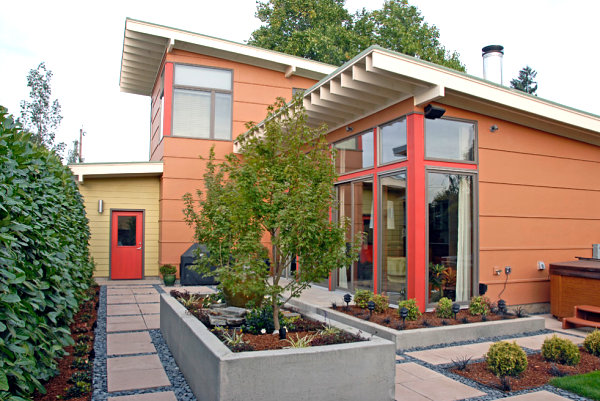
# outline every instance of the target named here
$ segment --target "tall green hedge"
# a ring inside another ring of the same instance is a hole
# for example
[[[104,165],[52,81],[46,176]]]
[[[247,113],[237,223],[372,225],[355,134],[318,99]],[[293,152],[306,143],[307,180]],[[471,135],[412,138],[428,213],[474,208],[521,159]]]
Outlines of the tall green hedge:
[[[91,282],[93,266],[88,253],[89,230],[81,195],[69,169],[62,164],[58,156],[32,140],[30,134],[22,131],[4,107],[0,106],[0,400],[30,396],[36,389],[44,393],[41,383],[56,374],[56,359],[64,355],[63,347],[72,343],[68,326],[72,319]]]

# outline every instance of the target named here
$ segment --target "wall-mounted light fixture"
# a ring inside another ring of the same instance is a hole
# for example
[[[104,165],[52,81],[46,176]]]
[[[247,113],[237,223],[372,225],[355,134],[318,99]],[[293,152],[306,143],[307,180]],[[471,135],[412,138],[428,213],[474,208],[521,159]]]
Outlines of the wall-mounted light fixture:
[[[430,104],[428,104],[424,109],[425,114],[425,118],[430,119],[435,119],[439,118],[443,116],[446,110],[444,108]]]
[[[103,200],[101,199],[99,200],[98,201],[98,213],[101,214],[103,213]]]
[[[493,133],[498,131],[499,129],[499,127],[498,126],[494,124],[494,126],[493,124],[490,128],[490,132],[492,132]]]
[[[353,131],[353,127],[349,126],[346,127],[346,132],[351,132]]]

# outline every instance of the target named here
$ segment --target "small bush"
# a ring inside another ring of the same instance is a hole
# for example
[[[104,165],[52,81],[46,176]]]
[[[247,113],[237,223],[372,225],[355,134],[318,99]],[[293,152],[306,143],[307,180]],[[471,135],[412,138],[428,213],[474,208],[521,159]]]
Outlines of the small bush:
[[[262,329],[265,329],[266,333],[271,334],[275,329],[273,318],[273,309],[272,305],[267,305],[258,309],[254,309],[247,314],[246,318],[246,322],[244,327],[244,331],[256,335],[260,334]],[[280,323],[283,319],[283,314],[280,312],[279,317]]]
[[[472,298],[469,306],[469,310],[470,314],[474,316],[479,315],[486,315],[490,312],[489,301],[485,297],[481,296],[477,296]]]
[[[77,343],[74,347],[74,355],[77,356],[85,356],[89,354],[90,350],[90,346],[86,343]]]
[[[92,388],[90,383],[81,381],[76,383],[72,386],[66,389],[64,397],[65,400],[73,398],[78,398],[83,396],[91,392]]]
[[[417,303],[416,298],[413,298],[399,302],[398,313],[400,313],[400,310],[404,307],[408,308],[408,313],[407,320],[413,321],[418,319],[419,316],[421,316],[421,312],[419,311]]]
[[[368,302],[372,300],[373,300],[374,293],[368,290],[356,290],[354,297],[354,301],[355,305],[363,309],[367,308]]]
[[[570,340],[561,338],[555,335],[545,339],[541,349],[542,355],[546,360],[572,366],[578,364],[580,360],[580,353],[578,347]]]
[[[501,341],[491,345],[485,357],[488,368],[492,373],[499,377],[512,376],[517,376],[527,368],[528,363],[526,353],[515,342],[511,343],[505,341]]]
[[[584,347],[586,351],[593,355],[600,357],[600,330],[594,330],[593,332],[587,335],[583,343]]]
[[[385,296],[381,294],[377,294],[372,297],[372,299],[375,304],[375,312],[381,313],[386,311],[389,306],[389,297]]]
[[[452,300],[446,297],[442,297],[439,301],[437,306],[435,310],[437,316],[441,318],[450,318],[453,316],[452,309]]]
[[[87,358],[81,357],[77,357],[75,358],[74,358],[71,364],[71,368],[81,370],[88,370],[91,368],[91,364],[89,360]]]

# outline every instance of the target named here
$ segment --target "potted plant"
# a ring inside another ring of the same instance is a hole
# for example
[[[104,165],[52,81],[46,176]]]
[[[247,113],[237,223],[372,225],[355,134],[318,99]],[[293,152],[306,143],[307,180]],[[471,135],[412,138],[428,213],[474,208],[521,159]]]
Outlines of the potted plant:
[[[175,282],[176,278],[176,267],[170,264],[165,264],[161,266],[160,266],[159,270],[161,275],[162,275],[165,286],[173,286]]]

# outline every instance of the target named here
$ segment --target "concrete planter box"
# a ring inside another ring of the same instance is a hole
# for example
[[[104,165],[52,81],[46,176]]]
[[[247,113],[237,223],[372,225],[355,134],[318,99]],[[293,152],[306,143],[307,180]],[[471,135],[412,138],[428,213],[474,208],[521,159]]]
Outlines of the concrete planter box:
[[[293,299],[288,302],[298,310],[304,313],[308,312],[327,317],[327,318],[356,328],[364,332],[376,335],[394,342],[397,350],[401,351],[417,347],[426,347],[461,341],[469,341],[483,338],[508,335],[512,335],[543,330],[545,326],[544,318],[535,316],[522,318],[456,325],[435,327],[402,331],[396,330],[360,319],[350,315],[327,308],[319,307],[302,302],[297,299]]]
[[[161,331],[180,369],[198,400],[222,401],[233,400],[313,400],[394,400],[395,353],[394,344],[387,340],[375,337],[363,342],[295,349],[233,353],[197,319],[189,313],[177,300],[166,294],[162,294],[160,304],[160,323]]]

